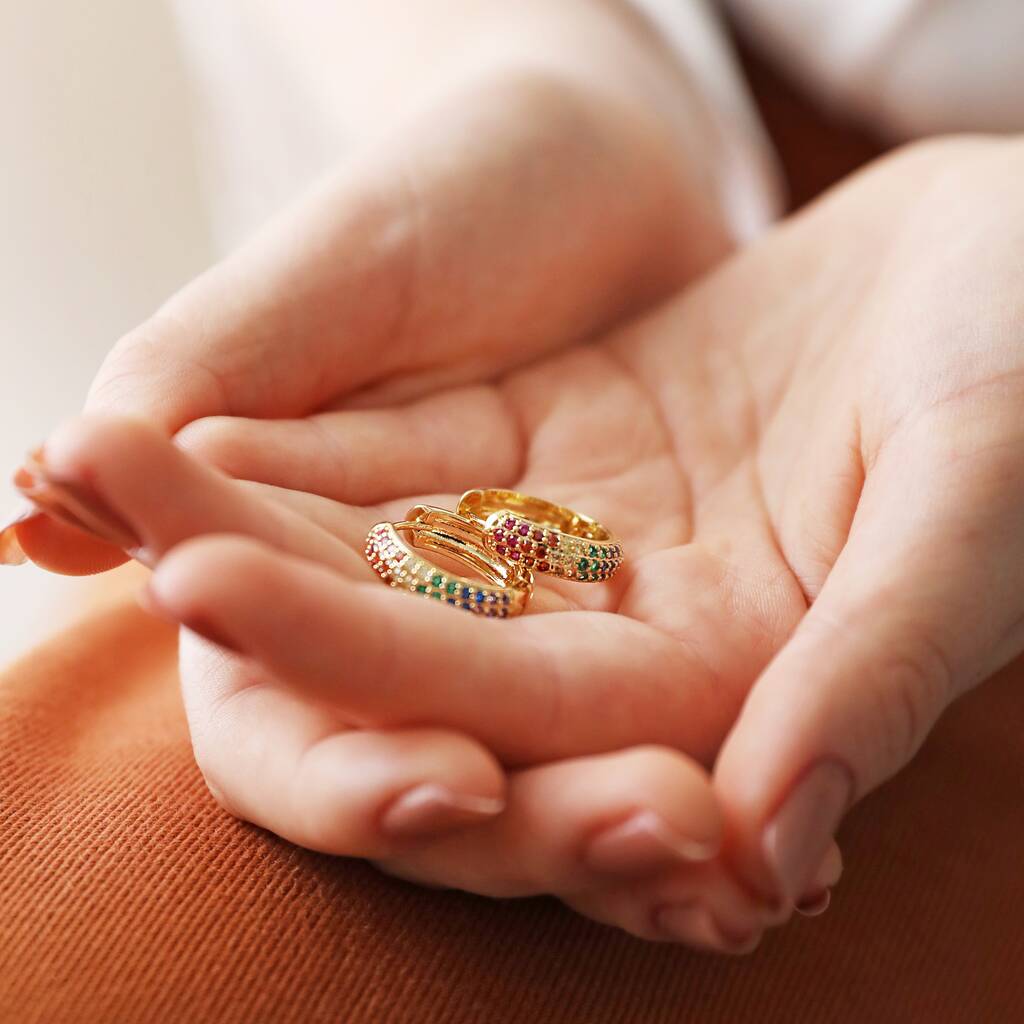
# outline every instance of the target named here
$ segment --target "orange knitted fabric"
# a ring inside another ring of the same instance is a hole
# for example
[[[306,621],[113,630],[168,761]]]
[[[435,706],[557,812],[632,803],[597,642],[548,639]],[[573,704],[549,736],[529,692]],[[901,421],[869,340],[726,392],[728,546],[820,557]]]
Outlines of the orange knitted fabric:
[[[328,1022],[568,1022],[594,1024],[705,1022],[1010,1021],[1024,1019],[1024,874],[1021,857],[1024,849],[1024,664],[955,707],[912,768],[857,810],[841,838],[850,865],[827,915],[794,922],[746,960],[726,960],[643,942],[581,919],[552,900],[497,901],[423,889],[381,875],[361,862],[309,853],[225,815],[208,796],[193,761],[176,685],[173,634],[124,601],[61,636],[0,678],[0,1020],[17,1024],[77,1022]]]

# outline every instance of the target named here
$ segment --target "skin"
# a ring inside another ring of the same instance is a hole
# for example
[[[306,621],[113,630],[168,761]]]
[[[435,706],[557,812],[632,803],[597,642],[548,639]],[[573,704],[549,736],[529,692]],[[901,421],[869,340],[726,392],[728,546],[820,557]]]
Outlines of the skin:
[[[807,770],[823,761],[840,765],[856,800],[905,764],[947,703],[1013,657],[1024,647],[1019,519],[1024,500],[1022,305],[1013,269],[1024,231],[1020,143],[962,140],[915,148],[863,174],[651,315],[603,334],[544,319],[541,290],[519,296],[494,323],[518,328],[485,343],[469,260],[468,313],[422,282],[407,314],[375,331],[376,271],[337,278],[333,261],[311,283],[289,273],[313,222],[297,215],[271,243],[217,273],[117,351],[93,392],[93,408],[130,408],[150,424],[97,416],[65,426],[45,446],[48,485],[83,487],[138,536],[137,557],[155,566],[151,606],[186,627],[182,680],[199,763],[217,796],[231,811],[314,848],[369,857],[405,877],[497,895],[552,892],[582,912],[640,935],[738,952],[837,880],[840,865],[830,835],[809,837],[795,887],[766,856],[765,831]],[[616,528],[630,561],[610,586],[541,583],[533,616],[494,624],[390,593],[366,569],[361,552],[367,526],[422,500],[447,505],[485,480],[575,505]],[[391,800],[424,781],[497,805],[453,832],[397,840],[381,827]],[[623,878],[587,865],[587,851],[601,832],[652,811],[678,840],[667,858]],[[18,529],[28,553],[55,524]],[[301,266],[315,269],[326,248],[321,236]],[[242,286],[255,303],[226,300]],[[282,333],[293,343],[276,364]]]

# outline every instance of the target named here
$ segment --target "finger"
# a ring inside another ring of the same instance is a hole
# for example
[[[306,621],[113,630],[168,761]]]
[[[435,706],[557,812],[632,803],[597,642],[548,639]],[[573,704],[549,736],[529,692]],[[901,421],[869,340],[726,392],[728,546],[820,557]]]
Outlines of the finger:
[[[303,846],[329,853],[356,856],[391,856],[448,833],[495,817],[503,808],[504,773],[487,751],[469,738],[441,729],[415,728],[388,732],[351,729],[334,709],[308,702],[263,680],[244,664],[211,650],[209,645],[185,633],[182,646],[183,691],[197,761],[214,795],[228,811]]]
[[[403,877],[500,897],[576,892],[629,878],[642,878],[671,868],[705,863],[717,854],[721,832],[720,816],[706,771],[684,755],[665,747],[643,746],[599,756],[576,758],[515,772],[508,779],[506,811],[498,818],[381,863],[384,870]]]
[[[1024,558],[1021,553],[1020,510],[1024,505],[1024,467],[1013,456],[1023,445],[1018,414],[989,407],[968,420],[949,406],[923,417],[884,449],[869,474],[848,540],[818,597],[793,636],[757,682],[724,748],[716,771],[717,786],[736,832],[737,865],[763,892],[790,897],[801,889],[849,805],[899,770],[916,752],[939,714],[952,699],[1005,663],[1024,646]]]
[[[352,512],[350,524],[340,509],[336,522],[348,528],[358,552],[306,518],[240,484],[185,454],[153,427],[139,421],[92,416],[69,422],[54,432],[41,457],[22,471],[21,491],[47,511],[63,515],[150,565],[180,541],[212,531],[229,531],[256,537],[285,550],[328,564],[341,571],[369,576],[360,548],[373,513]]]
[[[203,625],[220,642],[250,657],[310,697],[332,701],[363,726],[442,724],[471,734],[512,765],[613,750],[641,741],[675,746],[699,758],[709,757],[723,716],[734,713],[728,698],[691,649],[625,616],[579,610],[490,621],[438,602],[398,593],[374,580],[364,584],[242,538],[211,537],[178,547],[160,563],[150,583],[151,600],[173,621]]]
[[[122,564],[128,559],[121,548],[101,540],[80,528],[58,520],[51,515],[37,510],[6,527],[0,534],[0,565],[18,565],[27,560],[51,572],[71,576],[82,576],[105,572]]]
[[[320,413],[302,419],[266,420],[211,416],[189,424],[176,436],[179,445],[236,478],[267,483],[296,491],[311,492],[351,504],[364,505],[408,495],[441,491],[463,492],[482,479],[499,486],[511,485],[518,474],[523,455],[518,429],[499,390],[481,386],[455,389],[393,408]]]
[[[120,546],[101,539],[85,528],[80,518],[69,514],[69,510],[51,504],[48,513],[42,511],[38,503],[26,501],[9,520],[0,526],[0,564],[17,565],[29,560],[49,571],[72,576],[89,575],[106,571],[124,563],[127,558]],[[23,465],[14,476],[15,485],[21,487],[33,481]],[[37,449],[26,458],[27,463],[34,462],[41,451]]]
[[[760,900],[736,880],[721,860],[717,859],[702,865],[686,867],[679,866],[655,876],[632,881],[626,884],[597,887],[587,892],[562,897],[575,910],[603,923],[613,925],[644,939],[682,943],[697,949],[734,955],[748,953],[755,949],[768,929],[784,924],[790,917],[791,909]],[[829,891],[838,883],[842,870],[842,857],[833,843],[819,864],[814,878],[798,908],[805,914],[820,914],[827,908]]]
[[[152,319],[116,344],[91,388],[87,407],[150,419],[169,434],[203,416],[230,415],[282,418],[302,415],[346,393],[400,379],[415,390],[417,378],[474,380],[593,333],[629,307],[663,294],[681,278],[728,249],[725,232],[679,185],[678,168],[669,168],[662,141],[630,112],[551,76],[521,74],[452,98],[392,133],[316,187],[231,257],[187,286]]]

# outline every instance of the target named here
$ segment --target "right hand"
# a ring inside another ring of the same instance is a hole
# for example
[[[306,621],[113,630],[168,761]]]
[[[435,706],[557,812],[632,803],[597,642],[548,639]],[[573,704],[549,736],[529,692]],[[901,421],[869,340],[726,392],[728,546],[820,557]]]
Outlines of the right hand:
[[[732,236],[708,183],[718,163],[712,133],[697,114],[688,137],[644,90],[604,74],[513,68],[470,78],[427,108],[396,124],[273,221],[239,251],[194,281],[112,349],[91,387],[85,411],[128,415],[149,421],[190,451],[234,476],[366,505],[383,497],[366,465],[353,456],[370,437],[351,444],[344,408],[391,405],[450,385],[484,379],[591,336],[661,298],[724,257]],[[77,574],[103,571],[125,560],[120,548],[97,542],[44,516],[18,525],[17,538],[29,557],[52,571]],[[443,461],[426,463],[407,480],[408,491],[453,487]],[[667,81],[676,72],[650,42],[649,64]],[[693,97],[679,96],[680,107],[697,111]],[[506,469],[487,460],[491,480]]]

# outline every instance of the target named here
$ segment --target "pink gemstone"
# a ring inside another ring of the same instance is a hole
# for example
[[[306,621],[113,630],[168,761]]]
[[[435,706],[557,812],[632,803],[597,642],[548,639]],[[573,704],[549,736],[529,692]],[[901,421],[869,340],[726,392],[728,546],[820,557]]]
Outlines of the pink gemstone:
[[[501,542],[504,538],[504,532],[501,530],[495,530],[494,536],[496,541]]]
[[[503,555],[506,553],[507,549],[505,545],[496,545],[495,550],[499,555]]]
[[[519,535],[525,537],[530,533],[529,528],[527,524],[523,524],[519,526],[518,531]]]
[[[516,524],[516,520],[510,517],[506,519],[504,524],[506,529],[511,530],[515,528]]]
[[[510,547],[516,547],[518,544],[518,538],[515,536],[509,536],[507,539],[507,545]]]
[[[533,533],[533,539],[538,542],[542,542],[544,538],[544,533],[540,530],[535,530]]]
[[[508,557],[513,560],[519,560],[520,556],[520,552],[516,550],[510,550],[508,553]]]

